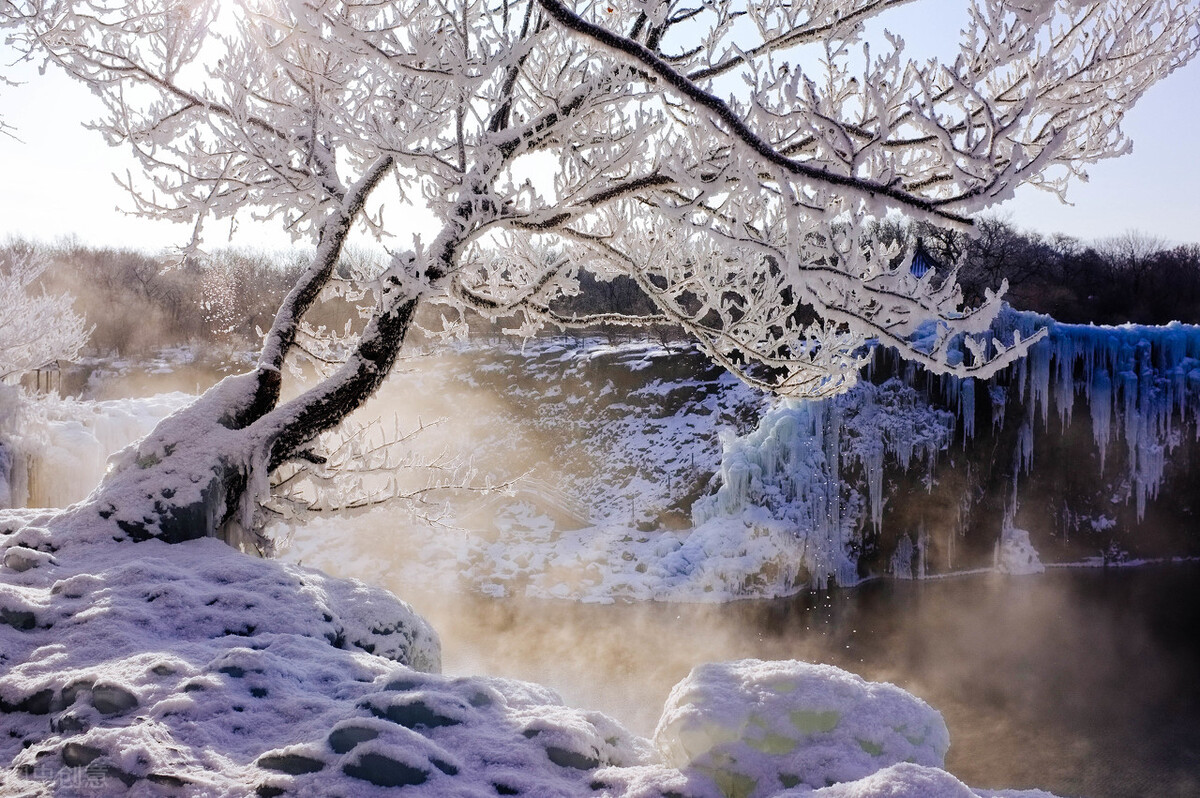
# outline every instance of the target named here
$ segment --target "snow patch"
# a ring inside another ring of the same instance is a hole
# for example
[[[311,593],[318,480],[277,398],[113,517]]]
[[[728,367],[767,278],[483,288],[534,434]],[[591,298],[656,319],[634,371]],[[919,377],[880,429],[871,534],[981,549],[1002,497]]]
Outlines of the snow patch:
[[[942,768],[949,745],[949,732],[939,712],[893,684],[871,683],[838,668],[795,661],[771,662],[747,660],[700,666],[672,690],[653,739],[669,764],[703,774],[726,796],[762,798],[796,786],[819,788],[836,783],[857,781],[898,763],[910,762],[929,768]]]

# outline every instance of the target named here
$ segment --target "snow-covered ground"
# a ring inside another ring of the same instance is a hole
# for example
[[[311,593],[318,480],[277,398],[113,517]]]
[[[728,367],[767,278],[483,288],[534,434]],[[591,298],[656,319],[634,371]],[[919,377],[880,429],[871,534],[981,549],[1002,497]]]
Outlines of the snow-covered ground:
[[[873,684],[828,666],[746,661],[700,668],[673,692],[653,741],[637,737],[603,714],[564,707],[553,692],[537,685],[496,678],[439,676],[440,650],[436,634],[408,605],[380,589],[282,562],[253,559],[211,539],[179,544],[113,542],[79,527],[79,518],[6,510],[0,516],[0,757],[0,792],[7,795],[370,796],[401,787],[405,796],[626,796],[642,798],[798,798],[808,796],[941,798],[1000,795],[973,791],[941,768],[949,739],[939,713],[897,687]]]

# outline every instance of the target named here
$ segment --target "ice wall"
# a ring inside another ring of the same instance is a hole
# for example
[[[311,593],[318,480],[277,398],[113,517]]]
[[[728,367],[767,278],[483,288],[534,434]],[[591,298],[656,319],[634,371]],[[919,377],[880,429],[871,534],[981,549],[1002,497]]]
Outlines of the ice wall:
[[[194,400],[194,395],[172,392],[148,397],[94,402],[60,398],[54,395],[37,399],[26,398],[9,406],[9,417],[0,430],[0,441],[9,458],[6,483],[0,490],[0,506],[63,507],[85,498],[103,476],[109,456],[144,436],[165,416]]]
[[[1120,441],[1126,448],[1126,473],[1139,520],[1144,516],[1147,501],[1156,497],[1169,453],[1182,441],[1184,432],[1200,435],[1200,327],[1175,323],[1162,326],[1131,325],[1111,326],[1061,324],[1046,316],[1006,309],[993,326],[1003,338],[1018,330],[1025,337],[1041,327],[1049,327],[1050,334],[1034,346],[1028,356],[1003,377],[1025,402],[1027,419],[1038,419],[1044,430],[1048,425],[1052,405],[1063,429],[1072,423],[1072,412],[1077,396],[1085,398],[1103,473],[1113,441]],[[1027,473],[1034,457],[1033,429],[1023,432],[1019,466]]]
[[[949,445],[955,428],[953,414],[931,407],[918,392],[894,377],[879,385],[862,382],[843,395],[824,402],[784,401],[768,412],[750,435],[725,439],[718,492],[695,503],[692,518],[697,529],[717,519],[741,517],[752,526],[765,515],[788,526],[795,538],[798,562],[809,575],[812,586],[824,589],[831,578],[841,586],[858,582],[857,562],[849,552],[867,518],[877,529],[882,521],[884,496],[883,471],[887,459],[906,469],[918,461],[931,468],[937,452]]]
[[[995,429],[1016,424],[1011,501],[1015,502],[1021,476],[1033,468],[1038,436],[1047,432],[1054,416],[1063,430],[1072,424],[1076,400],[1084,399],[1102,471],[1116,460],[1126,471],[1112,476],[1129,485],[1126,499],[1135,503],[1138,520],[1158,491],[1171,450],[1189,434],[1200,437],[1200,327],[1182,325],[1105,327],[1056,323],[1051,317],[1005,309],[993,325],[993,337],[1010,342],[1016,332],[1026,339],[1044,326],[1050,334],[1031,348],[1029,355],[985,384],[952,377],[931,377],[898,358],[875,364],[872,376],[897,375],[879,385],[864,383],[843,396],[823,402],[783,403],[766,414],[757,429],[742,438],[725,438],[718,492],[696,503],[692,513],[697,528],[717,518],[743,517],[751,525],[784,522],[796,537],[799,564],[811,574],[813,587],[824,587],[831,578],[841,585],[853,583],[858,571],[854,557],[867,519],[878,531],[883,519],[885,463],[908,469],[915,459],[931,467],[937,452],[948,445],[957,427],[963,446],[970,446],[985,402]],[[1042,567],[1025,534],[1007,521],[996,544],[1004,570],[1030,572]],[[924,547],[902,535],[889,567],[897,577],[912,578],[914,559],[923,562]],[[1105,457],[1117,446],[1124,447],[1124,457]],[[1006,418],[1007,408],[1023,406],[1024,412]],[[928,398],[932,394],[946,410],[934,409]]]

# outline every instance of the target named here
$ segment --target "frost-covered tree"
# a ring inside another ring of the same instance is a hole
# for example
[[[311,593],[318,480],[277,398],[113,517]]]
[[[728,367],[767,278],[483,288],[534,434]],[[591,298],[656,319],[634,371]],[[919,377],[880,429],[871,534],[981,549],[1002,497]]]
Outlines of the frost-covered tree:
[[[48,261],[32,250],[9,246],[0,252],[0,380],[39,368],[57,360],[74,360],[88,340],[89,329],[82,316],[75,312],[71,295],[52,293],[38,287],[38,281],[48,265]]]
[[[1058,193],[1090,163],[1126,151],[1121,116],[1151,84],[1196,54],[1200,10],[1193,0],[967,0],[969,15],[952,62],[910,56],[899,36],[865,34],[898,5],[937,6],[912,0],[602,0],[238,0],[0,0],[17,42],[90,86],[109,107],[101,127],[112,143],[128,145],[145,170],[129,187],[142,213],[195,224],[243,213],[277,221],[317,244],[315,257],[280,307],[254,371],[220,384],[193,408],[167,421],[116,469],[93,504],[133,537],[209,535],[261,490],[268,472],[311,452],[314,439],[364,402],[387,376],[420,303],[441,304],[448,335],[471,313],[515,319],[510,326],[525,336],[549,325],[673,323],[689,332],[714,359],[755,384],[790,396],[825,396],[852,385],[869,344],[882,343],[935,370],[984,376],[1019,355],[1027,342],[977,341],[998,308],[998,293],[966,309],[952,274],[915,278],[871,238],[869,222],[890,213],[965,228],[973,215],[1029,183]],[[382,186],[432,210],[438,223],[373,278],[375,305],[369,322],[334,372],[303,394],[281,403],[280,380],[306,313],[330,283],[345,238],[357,221],[384,235],[392,217],[364,212]],[[631,277],[654,303],[654,315],[566,317],[555,301],[576,291],[581,263],[604,277]]]

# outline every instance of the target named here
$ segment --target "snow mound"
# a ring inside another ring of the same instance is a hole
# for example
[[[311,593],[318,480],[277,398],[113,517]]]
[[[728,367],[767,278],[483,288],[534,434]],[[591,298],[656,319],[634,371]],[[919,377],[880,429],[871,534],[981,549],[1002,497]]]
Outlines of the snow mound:
[[[775,662],[747,660],[698,667],[672,690],[653,739],[669,764],[703,774],[726,798],[762,798],[793,787],[817,788],[864,779],[897,763],[910,762],[929,768],[941,768],[949,745],[948,730],[940,714],[919,699],[891,684],[871,683],[838,668],[795,661]],[[855,795],[859,792],[841,792],[829,794]]]
[[[346,703],[374,689],[389,671],[440,668],[440,646],[435,632],[409,606],[384,591],[350,580],[334,580],[316,571],[247,557],[212,539],[171,546],[153,541],[142,544],[71,545],[43,529],[39,550],[11,544],[36,537],[9,532],[23,519],[10,511],[0,526],[0,675],[0,758],[13,763],[6,784],[17,791],[84,786],[101,794],[123,794],[138,783],[152,792],[163,786],[187,787],[201,794],[239,795],[260,776],[251,765],[262,750],[289,745],[309,732],[326,731],[346,715]]]
[[[1022,575],[1043,573],[1046,569],[1031,541],[1029,531],[1005,525],[997,545],[995,570],[1003,574]]]

